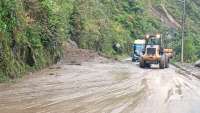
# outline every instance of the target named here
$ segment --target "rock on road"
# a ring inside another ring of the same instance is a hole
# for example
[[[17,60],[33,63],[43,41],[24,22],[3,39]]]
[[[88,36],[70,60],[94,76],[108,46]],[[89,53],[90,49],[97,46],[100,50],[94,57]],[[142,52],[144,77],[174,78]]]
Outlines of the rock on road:
[[[51,67],[51,68],[43,70],[34,74],[30,77],[16,83],[4,84],[0,85],[0,113],[200,113],[200,81],[194,77],[187,75],[182,75],[178,73],[179,70],[172,66],[168,69],[161,70],[156,68],[150,69],[141,69],[136,64],[115,62],[106,63],[86,62],[81,65],[69,65],[63,64]]]

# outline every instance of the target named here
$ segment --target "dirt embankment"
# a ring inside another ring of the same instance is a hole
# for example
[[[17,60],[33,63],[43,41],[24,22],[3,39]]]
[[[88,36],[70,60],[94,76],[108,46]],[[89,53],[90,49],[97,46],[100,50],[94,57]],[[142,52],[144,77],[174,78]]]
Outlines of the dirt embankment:
[[[157,7],[152,4],[151,0],[149,0],[149,4],[148,2],[149,5],[150,13],[152,13],[152,15],[160,19],[161,22],[168,27],[175,28],[179,28],[182,26],[178,23],[180,22],[177,22],[174,18],[168,11],[164,4],[161,4],[160,7]]]
[[[63,63],[71,65],[81,65],[83,61],[84,62],[94,61],[97,62],[108,62],[109,60],[105,58],[101,55],[93,50],[79,49],[76,44],[76,43],[70,40],[66,43],[65,42],[64,49],[64,57],[62,61]]]

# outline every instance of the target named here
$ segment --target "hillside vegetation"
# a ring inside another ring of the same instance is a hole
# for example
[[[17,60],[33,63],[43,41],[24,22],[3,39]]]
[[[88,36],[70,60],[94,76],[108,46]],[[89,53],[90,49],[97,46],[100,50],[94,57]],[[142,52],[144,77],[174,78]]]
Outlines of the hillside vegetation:
[[[63,45],[66,40],[70,39],[76,42],[80,48],[97,50],[97,52],[104,53],[111,56],[118,54],[126,54],[130,52],[130,46],[134,39],[140,38],[147,33],[155,33],[165,31],[168,27],[160,21],[160,18],[158,18],[149,13],[149,2],[154,3],[154,7],[159,7],[162,1],[156,1],[156,2],[148,0],[1,0],[0,4],[0,81],[21,76],[24,72],[40,69],[57,62],[62,58]],[[199,24],[197,24],[200,16],[198,13],[200,9],[198,0],[193,0],[192,3],[187,6],[190,10],[188,21],[191,29],[188,28],[187,40],[188,46],[186,49],[192,49],[192,53],[185,53],[190,56],[186,59],[196,59],[198,51],[200,47],[199,44],[200,38],[198,38]],[[179,7],[175,3],[174,5],[173,0],[167,0],[166,6],[170,13],[178,20],[180,15],[181,9],[175,7]],[[113,50],[113,44],[119,43],[122,47],[121,52]],[[192,56],[188,54],[194,54],[195,58]],[[181,51],[178,48],[177,51]]]
[[[200,21],[199,23],[200,17],[200,1],[198,0],[186,0],[186,22],[185,45],[184,49],[185,51],[184,55],[185,57],[185,61],[188,62],[194,61],[200,57],[200,31],[199,33],[200,27]],[[155,5],[153,6],[159,9],[163,4],[165,6],[169,13],[180,25],[182,22],[183,7],[183,3],[179,2],[181,1],[171,0],[152,0],[152,3]],[[175,48],[178,49],[178,53],[180,53],[180,46]],[[179,33],[180,35],[180,32]]]
[[[119,42],[122,46],[124,53],[130,48],[128,42],[134,41],[132,40],[140,37],[146,32],[155,32],[160,28],[159,21],[152,18],[148,15],[146,11],[146,7],[143,3],[144,1],[137,2],[133,0],[128,0],[130,1],[124,0],[76,0],[74,3],[74,9],[72,15],[70,24],[72,25],[70,33],[72,40],[76,41],[80,48],[93,49],[97,51],[106,53],[111,55],[116,53],[112,50],[112,45]]]
[[[20,76],[28,70],[31,71],[37,69],[39,69],[56,62],[61,58],[62,54],[62,42],[68,37],[69,21],[70,16],[73,8],[72,1],[68,0],[59,0],[55,1],[49,0],[1,0],[0,3],[0,77],[1,81],[10,78],[15,78],[18,76]]]

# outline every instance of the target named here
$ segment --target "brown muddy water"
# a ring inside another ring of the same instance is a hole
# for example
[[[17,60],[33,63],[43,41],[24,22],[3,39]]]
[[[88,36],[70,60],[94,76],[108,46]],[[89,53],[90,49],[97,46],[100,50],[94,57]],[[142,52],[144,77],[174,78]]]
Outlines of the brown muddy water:
[[[34,74],[27,78],[16,83],[8,84],[0,84],[0,113],[200,113],[200,81],[194,77],[187,75],[182,75],[178,73],[178,69],[172,66],[168,69],[161,70],[156,68],[150,69],[141,69],[136,64],[115,62],[106,63],[86,62],[81,65],[70,65],[64,64],[53,66],[40,72]]]

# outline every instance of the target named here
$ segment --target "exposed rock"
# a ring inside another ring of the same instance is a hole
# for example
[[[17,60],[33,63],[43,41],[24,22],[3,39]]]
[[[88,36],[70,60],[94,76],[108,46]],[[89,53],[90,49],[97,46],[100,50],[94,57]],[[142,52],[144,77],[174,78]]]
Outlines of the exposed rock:
[[[77,50],[78,47],[76,43],[77,42],[75,42],[70,39],[68,39],[68,49],[69,47],[72,48],[76,48]]]
[[[200,60],[196,61],[195,65],[196,67],[200,67]]]

